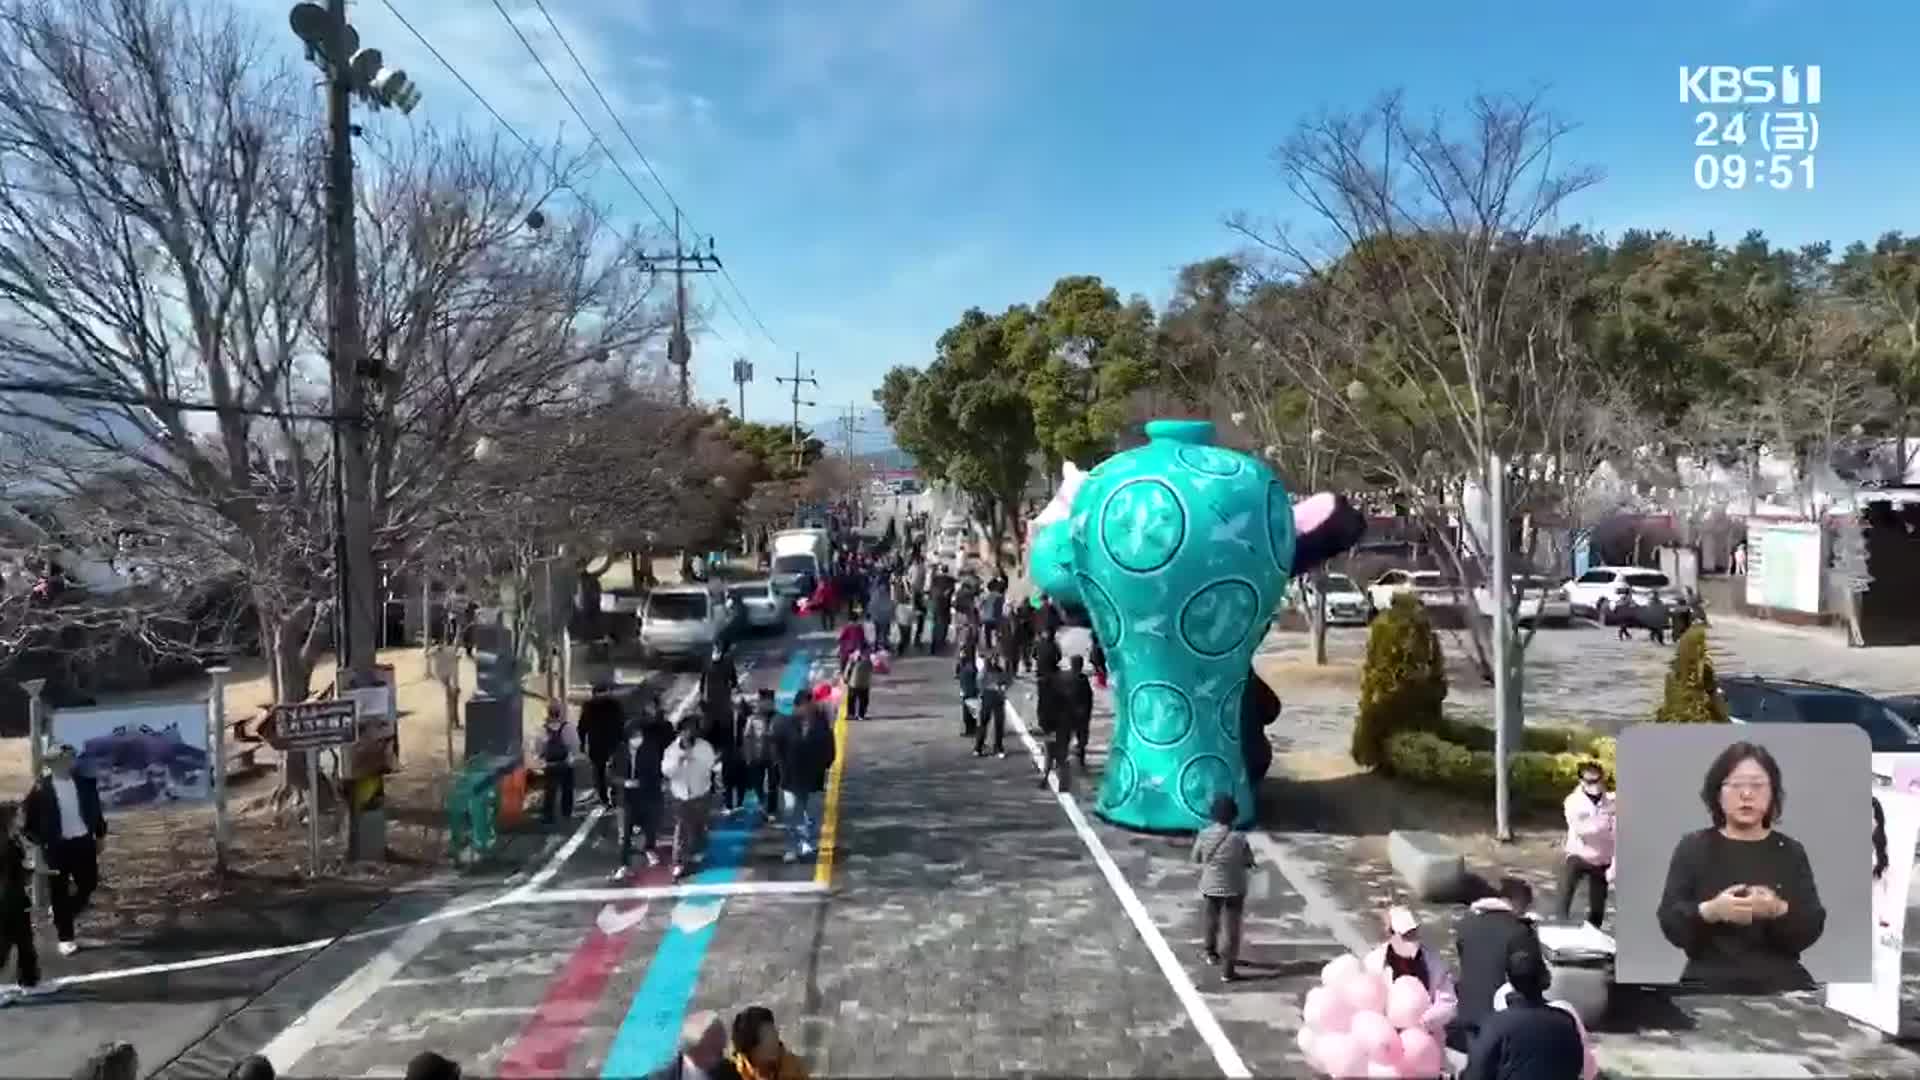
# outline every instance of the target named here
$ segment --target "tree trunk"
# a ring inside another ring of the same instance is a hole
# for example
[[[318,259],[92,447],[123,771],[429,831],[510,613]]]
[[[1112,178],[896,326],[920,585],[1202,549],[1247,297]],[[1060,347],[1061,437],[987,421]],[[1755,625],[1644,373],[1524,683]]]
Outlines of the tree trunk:
[[[309,600],[284,611],[268,601],[259,604],[267,643],[268,661],[278,703],[294,703],[307,700],[311,693],[311,681],[320,642],[318,606]],[[278,809],[307,806],[309,795],[305,752],[290,752],[283,755],[277,786],[271,797],[271,804]],[[322,813],[331,804],[330,791],[323,779],[320,795]]]
[[[996,500],[988,505],[987,523],[994,567],[997,574],[1005,569],[1005,555],[1004,546],[1007,535],[1007,505],[1004,500]]]
[[[276,661],[279,650],[280,634],[278,625],[267,615],[267,607],[256,603],[255,612],[259,627],[263,650],[267,661],[272,701],[279,702],[286,700],[281,667]]]

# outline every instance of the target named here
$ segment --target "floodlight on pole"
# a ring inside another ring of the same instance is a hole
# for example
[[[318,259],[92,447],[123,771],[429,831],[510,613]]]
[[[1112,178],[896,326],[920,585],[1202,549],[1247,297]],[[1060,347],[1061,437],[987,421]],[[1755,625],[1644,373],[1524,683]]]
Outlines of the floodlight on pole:
[[[409,114],[416,108],[422,97],[421,91],[403,69],[379,69],[365,87],[363,98],[376,107],[394,107],[404,115]]]
[[[303,1],[293,6],[289,18],[291,28],[304,44],[307,59],[329,69],[335,60],[331,55],[335,42],[332,17],[323,5]],[[344,31],[346,54],[349,58],[359,51],[359,35],[349,25]]]

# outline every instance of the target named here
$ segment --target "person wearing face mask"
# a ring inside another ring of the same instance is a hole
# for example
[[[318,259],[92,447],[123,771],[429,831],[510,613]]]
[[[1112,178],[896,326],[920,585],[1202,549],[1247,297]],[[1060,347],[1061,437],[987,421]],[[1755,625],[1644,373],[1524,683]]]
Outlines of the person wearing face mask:
[[[1385,974],[1390,981],[1405,975],[1415,976],[1428,991],[1431,1003],[1422,1019],[1422,1025],[1438,1039],[1442,1038],[1447,1025],[1456,1017],[1458,1002],[1453,973],[1438,949],[1428,949],[1421,937],[1419,919],[1408,907],[1394,906],[1389,909],[1386,920],[1387,940],[1363,958],[1363,966],[1369,971]]]
[[[1532,916],[1533,890],[1525,880],[1510,876],[1500,879],[1494,896],[1475,901],[1457,927],[1455,944],[1460,974],[1456,1015],[1445,1029],[1446,1046],[1466,1054],[1484,1022],[1496,1011],[1496,994],[1507,982],[1508,958],[1519,949],[1541,950]]]
[[[1579,767],[1579,784],[1565,799],[1563,808],[1567,829],[1564,859],[1558,885],[1559,919],[1563,922],[1570,921],[1575,893],[1583,881],[1588,892],[1588,923],[1597,929],[1602,926],[1608,893],[1608,874],[1615,852],[1616,822],[1615,795],[1606,788],[1603,769],[1598,762],[1586,761]]]
[[[712,745],[700,737],[697,721],[689,717],[682,720],[676,737],[662,755],[662,770],[674,808],[673,875],[676,880],[685,876],[701,854],[708,823],[714,773],[718,758]]]
[[[1727,993],[1766,994],[1813,987],[1813,981],[1799,959],[1823,934],[1826,917],[1805,847],[1775,828],[1786,802],[1781,770],[1771,752],[1757,743],[1735,742],[1714,759],[1704,777],[1700,796],[1713,825],[1684,835],[1673,850],[1658,912],[1658,922],[1667,941],[1687,955],[1681,983]]]

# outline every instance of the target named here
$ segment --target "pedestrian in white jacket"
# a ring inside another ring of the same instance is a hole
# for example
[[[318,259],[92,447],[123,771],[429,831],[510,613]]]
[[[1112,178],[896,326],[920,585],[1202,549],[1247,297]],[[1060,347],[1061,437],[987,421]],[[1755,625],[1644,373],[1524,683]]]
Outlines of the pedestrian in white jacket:
[[[1576,890],[1584,880],[1588,891],[1588,923],[1598,929],[1603,923],[1615,850],[1617,822],[1614,793],[1607,790],[1603,768],[1598,762],[1588,761],[1580,766],[1578,786],[1565,798],[1563,806],[1567,830],[1563,865],[1559,881],[1559,917],[1562,922],[1570,920]]]
[[[707,826],[714,783],[713,776],[718,760],[717,752],[710,743],[699,737],[697,721],[690,717],[682,720],[678,733],[663,755],[662,770],[674,811],[673,872],[675,879],[683,878],[701,851]]]
[[[1408,907],[1394,906],[1388,910],[1386,925],[1389,939],[1362,958],[1365,971],[1385,974],[1390,981],[1404,975],[1414,975],[1429,992],[1431,1004],[1422,1019],[1422,1025],[1439,1041],[1443,1041],[1446,1027],[1457,1015],[1458,1001],[1453,973],[1438,948],[1428,949],[1421,939],[1419,920]]]

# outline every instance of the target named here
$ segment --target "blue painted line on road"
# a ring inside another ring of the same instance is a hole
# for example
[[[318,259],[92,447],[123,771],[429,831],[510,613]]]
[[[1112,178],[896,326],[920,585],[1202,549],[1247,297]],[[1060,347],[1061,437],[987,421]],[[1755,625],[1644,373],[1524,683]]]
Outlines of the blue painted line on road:
[[[671,1062],[678,1049],[680,1029],[697,987],[704,960],[716,928],[720,899],[691,898],[680,901],[606,1057],[601,1074],[605,1078],[645,1077]],[[702,884],[731,882],[740,876],[754,835],[764,817],[755,798],[744,812],[718,826],[710,835],[704,865],[690,880]],[[796,699],[810,688],[812,651],[800,646],[789,656],[776,692],[776,707],[782,712],[790,712]],[[681,927],[682,913],[711,908],[713,917],[690,931]]]

